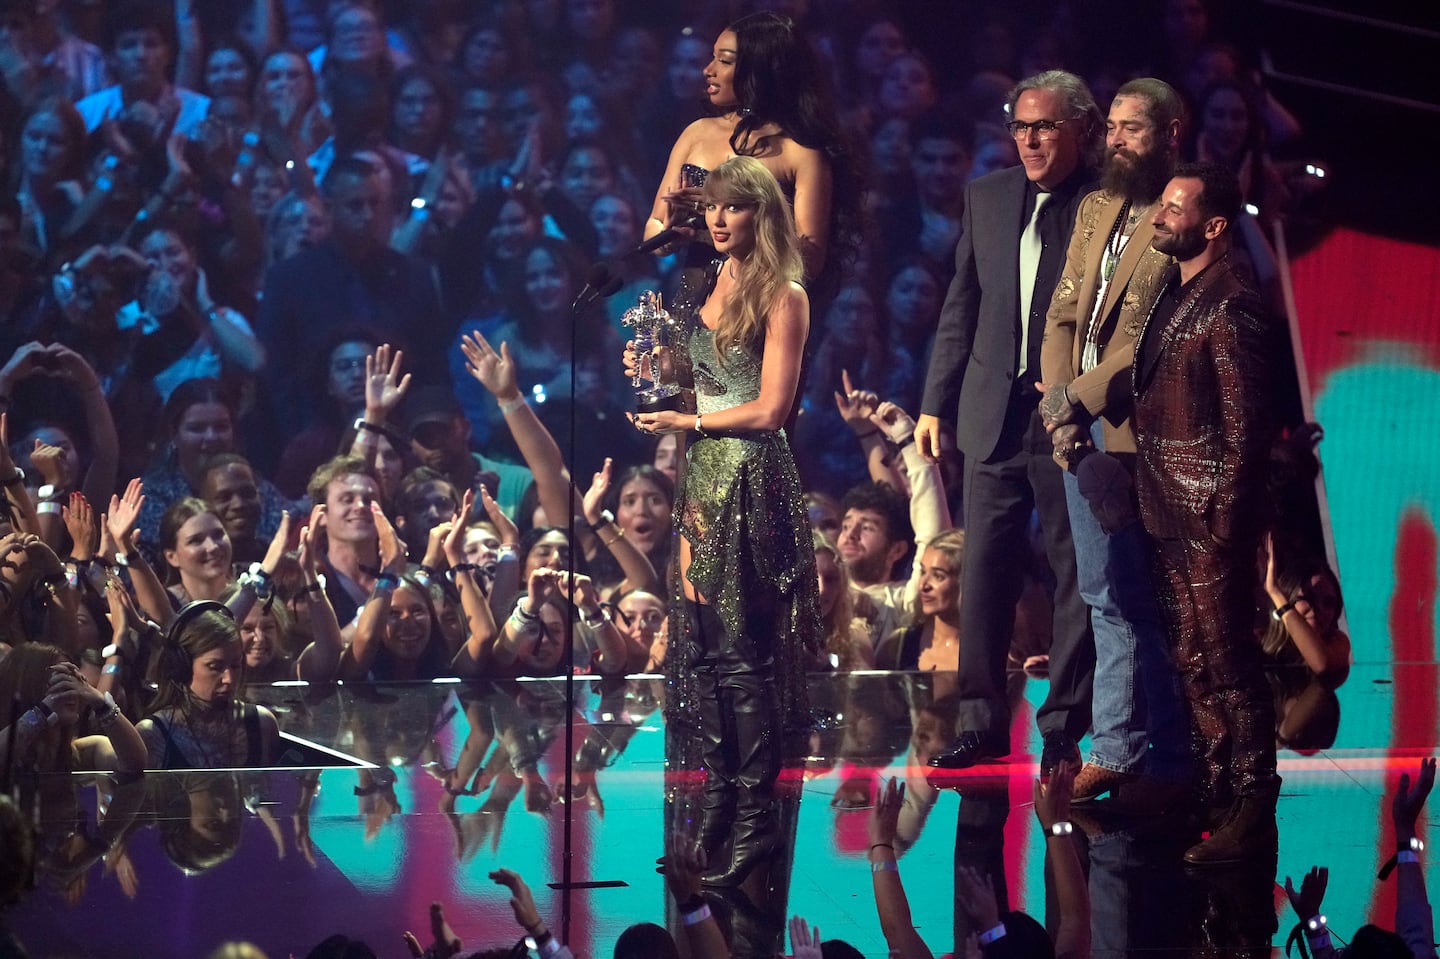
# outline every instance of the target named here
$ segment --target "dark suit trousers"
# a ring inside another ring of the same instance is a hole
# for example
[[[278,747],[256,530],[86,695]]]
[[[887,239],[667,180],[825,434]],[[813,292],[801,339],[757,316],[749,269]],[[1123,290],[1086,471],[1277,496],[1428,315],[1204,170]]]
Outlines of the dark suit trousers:
[[[965,459],[963,504],[966,534],[960,619],[961,643],[959,658],[959,729],[1008,737],[1009,710],[1005,696],[1005,671],[1021,586],[1032,510],[1039,514],[1048,560],[1056,581],[1050,661],[1050,691],[1036,718],[1042,734],[1066,732],[1078,741],[1089,728],[1095,656],[1088,609],[1078,593],[1075,555],[1061,470],[1051,457],[1051,444],[1036,411],[1038,393],[1022,388],[1011,400],[998,447],[988,460]]]

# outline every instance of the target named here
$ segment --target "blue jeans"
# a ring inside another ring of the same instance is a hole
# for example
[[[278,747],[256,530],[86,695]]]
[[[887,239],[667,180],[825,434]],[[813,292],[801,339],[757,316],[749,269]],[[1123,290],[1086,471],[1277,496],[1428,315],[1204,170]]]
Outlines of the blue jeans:
[[[1114,534],[1106,533],[1079,489],[1074,472],[1065,471],[1064,482],[1076,555],[1079,592],[1090,609],[1096,654],[1092,716],[1092,748],[1090,762],[1108,769],[1133,773],[1144,772],[1162,779],[1186,779],[1189,766],[1189,725],[1151,573],[1147,538],[1138,518]],[[1098,420],[1091,428],[1096,449],[1103,449],[1103,430]]]

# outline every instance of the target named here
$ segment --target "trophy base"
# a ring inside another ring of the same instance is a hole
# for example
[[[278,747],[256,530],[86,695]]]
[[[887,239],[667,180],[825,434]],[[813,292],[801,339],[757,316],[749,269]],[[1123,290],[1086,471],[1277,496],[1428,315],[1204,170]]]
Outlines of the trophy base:
[[[681,411],[682,395],[678,390],[653,390],[641,391],[635,395],[636,407],[637,412],[648,413],[663,411]]]

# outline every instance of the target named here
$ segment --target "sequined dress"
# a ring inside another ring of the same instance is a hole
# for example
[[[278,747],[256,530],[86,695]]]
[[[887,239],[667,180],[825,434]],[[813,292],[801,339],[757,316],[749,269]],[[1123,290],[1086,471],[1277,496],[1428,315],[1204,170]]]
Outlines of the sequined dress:
[[[769,629],[776,687],[786,732],[794,733],[806,728],[805,667],[823,642],[811,526],[802,499],[802,486],[785,430],[749,431],[702,437],[691,434],[674,515],[674,528],[692,544],[688,578],[698,593],[714,606],[727,630],[735,634],[756,629],[758,615]],[[722,365],[715,349],[713,332],[700,323],[699,309],[712,290],[721,260],[704,273],[704,279],[681,291],[670,311],[682,325],[699,412],[702,416],[755,400],[760,394],[760,355],[732,345]],[[693,680],[682,655],[667,657],[670,691],[667,701],[667,721],[698,729]],[[678,581],[672,584],[671,649],[688,649],[692,627]]]

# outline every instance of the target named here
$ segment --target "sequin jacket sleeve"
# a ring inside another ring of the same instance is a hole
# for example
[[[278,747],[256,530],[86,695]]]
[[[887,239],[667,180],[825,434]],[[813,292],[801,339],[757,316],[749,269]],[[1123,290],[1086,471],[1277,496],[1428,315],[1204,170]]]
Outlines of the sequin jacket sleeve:
[[[1267,345],[1272,335],[1257,295],[1234,275],[1227,260],[1220,260],[1198,278],[1163,330],[1144,329],[1142,337],[1161,336],[1151,369],[1135,371],[1136,401],[1135,418],[1139,456],[1137,483],[1144,525],[1151,535],[1166,538],[1207,538],[1224,545],[1258,536],[1265,502],[1265,480],[1271,434]]]

